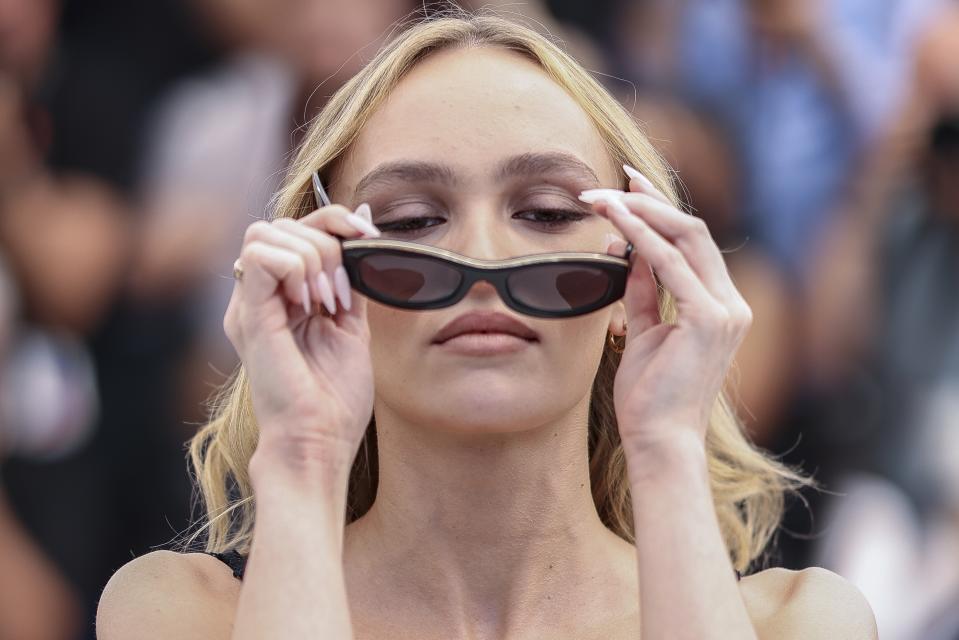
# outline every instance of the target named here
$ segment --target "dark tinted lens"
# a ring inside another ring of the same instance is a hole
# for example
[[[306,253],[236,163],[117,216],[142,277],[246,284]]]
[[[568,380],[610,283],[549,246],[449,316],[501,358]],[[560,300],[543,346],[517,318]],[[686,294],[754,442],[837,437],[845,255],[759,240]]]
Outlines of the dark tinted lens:
[[[561,311],[575,309],[591,305],[604,297],[610,286],[610,276],[603,269],[588,266],[555,264],[543,264],[529,267],[513,274],[508,279],[508,287],[513,296],[525,305],[545,311]]]
[[[358,263],[359,275],[365,285],[386,298],[396,302],[428,303],[442,299],[452,294],[460,284],[460,274],[455,270],[431,259],[412,256],[403,256],[386,253],[374,253],[361,258]]]

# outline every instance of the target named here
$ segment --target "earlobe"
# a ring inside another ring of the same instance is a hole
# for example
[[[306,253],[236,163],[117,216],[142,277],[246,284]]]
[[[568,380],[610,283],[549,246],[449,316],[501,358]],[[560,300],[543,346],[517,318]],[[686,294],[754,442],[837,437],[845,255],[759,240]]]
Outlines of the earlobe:
[[[625,306],[622,300],[621,300],[614,303],[612,312],[608,328],[608,331],[615,336],[622,336],[626,334],[627,318]]]

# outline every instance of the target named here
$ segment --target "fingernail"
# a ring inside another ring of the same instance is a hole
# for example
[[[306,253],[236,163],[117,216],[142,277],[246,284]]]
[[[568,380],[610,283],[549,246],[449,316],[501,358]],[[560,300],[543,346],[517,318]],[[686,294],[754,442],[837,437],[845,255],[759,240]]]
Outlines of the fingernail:
[[[379,237],[381,234],[378,229],[364,218],[354,213],[348,213],[345,219],[356,229],[368,235],[375,237]]]
[[[338,295],[344,308],[348,311],[351,307],[351,298],[350,285],[348,277],[344,268],[341,264],[334,272],[334,284]]]
[[[604,237],[604,243],[605,249],[603,250],[607,252],[611,244],[619,240],[620,238],[614,234],[607,232]]]
[[[310,316],[311,310],[311,302],[308,287],[305,281],[302,284],[303,307],[306,314]]]
[[[365,218],[368,222],[372,222],[371,213],[371,209],[368,203],[364,202],[358,206],[354,212],[355,214]]]
[[[639,180],[646,185],[650,187],[655,188],[652,182],[645,176],[636,169],[628,164],[624,164],[623,168],[628,177]]]
[[[328,277],[325,272],[321,271],[317,277],[317,286],[320,292],[322,301],[328,312],[333,316],[336,312],[336,305],[333,291]]]
[[[591,189],[582,191],[578,197],[582,201],[589,203],[593,203],[602,200],[617,199],[626,194],[623,191],[614,189],[607,189]]]

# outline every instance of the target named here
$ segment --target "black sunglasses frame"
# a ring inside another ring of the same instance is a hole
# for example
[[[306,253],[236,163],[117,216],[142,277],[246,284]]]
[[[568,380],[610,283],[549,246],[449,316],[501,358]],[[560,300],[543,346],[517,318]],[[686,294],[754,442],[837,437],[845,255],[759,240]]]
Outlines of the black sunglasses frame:
[[[623,297],[628,276],[632,266],[631,258],[633,245],[628,243],[624,257],[592,252],[558,252],[528,255],[500,260],[485,260],[468,257],[445,249],[405,240],[379,238],[363,239],[340,239],[343,265],[352,287],[373,300],[393,307],[410,310],[430,310],[448,307],[460,302],[476,282],[487,281],[495,287],[501,299],[509,308],[526,315],[543,318],[566,318],[586,314],[606,306]],[[361,260],[372,254],[390,254],[434,261],[454,270],[461,276],[457,288],[447,296],[434,301],[414,302],[395,299],[368,286],[361,276]],[[509,288],[509,279],[513,274],[542,265],[553,264],[575,266],[602,271],[608,276],[608,286],[601,296],[591,303],[574,308],[559,310],[548,310],[527,305],[513,295]],[[330,201],[319,178],[318,172],[314,172],[312,179],[317,208],[330,205]]]
[[[614,302],[623,296],[629,271],[629,264],[626,259],[603,254],[574,252],[537,254],[501,260],[478,260],[446,250],[402,240],[382,239],[341,240],[344,267],[353,288],[372,299],[394,307],[412,310],[428,310],[445,308],[458,303],[476,282],[485,281],[493,285],[503,301],[509,308],[526,315],[544,318],[565,318],[589,313]],[[390,254],[437,262],[457,272],[461,278],[458,285],[449,295],[430,301],[412,301],[399,300],[368,286],[361,275],[361,262],[371,254]],[[549,310],[527,305],[510,291],[509,278],[517,273],[550,264],[581,267],[603,272],[608,276],[608,284],[605,291],[594,301],[574,308],[559,310]]]

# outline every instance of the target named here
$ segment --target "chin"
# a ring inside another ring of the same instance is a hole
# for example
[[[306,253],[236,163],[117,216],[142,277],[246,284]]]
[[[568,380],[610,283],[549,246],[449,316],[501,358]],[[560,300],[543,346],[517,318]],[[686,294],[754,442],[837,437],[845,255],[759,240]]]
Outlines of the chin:
[[[516,433],[529,430],[540,424],[555,419],[555,410],[557,402],[550,403],[549,399],[540,397],[535,403],[531,403],[529,395],[512,393],[499,395],[492,393],[477,393],[475,389],[467,397],[454,394],[444,394],[441,404],[435,404],[430,407],[420,424],[428,425],[433,429],[465,435],[498,434]]]

